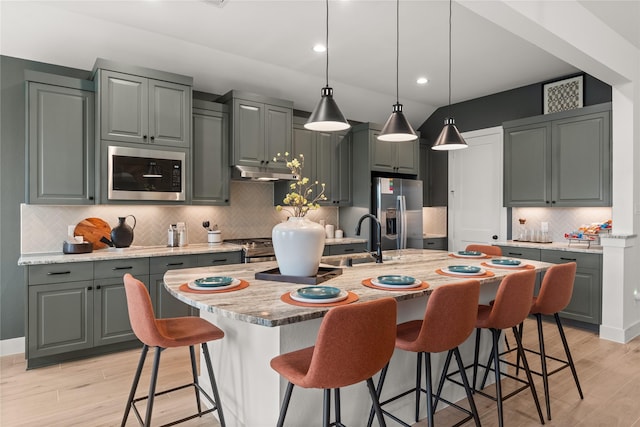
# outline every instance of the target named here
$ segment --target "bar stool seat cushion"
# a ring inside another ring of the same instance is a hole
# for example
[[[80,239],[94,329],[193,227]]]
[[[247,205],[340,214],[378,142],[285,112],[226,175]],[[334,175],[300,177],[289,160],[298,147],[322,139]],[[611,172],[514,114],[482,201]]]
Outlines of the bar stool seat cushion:
[[[154,345],[166,348],[187,346],[217,340],[224,337],[224,332],[216,326],[201,318],[197,317],[177,317],[179,318],[156,319],[156,323],[158,330],[162,336],[161,342]]]

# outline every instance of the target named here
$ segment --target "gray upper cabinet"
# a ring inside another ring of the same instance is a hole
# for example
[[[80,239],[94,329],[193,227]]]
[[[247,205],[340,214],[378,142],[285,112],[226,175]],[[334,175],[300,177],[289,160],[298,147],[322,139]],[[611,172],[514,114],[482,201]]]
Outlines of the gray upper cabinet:
[[[26,203],[37,204],[85,205],[94,203],[94,152],[94,95],[92,82],[36,73],[30,73],[26,78],[36,80],[27,82],[27,139],[28,155],[27,159],[28,179],[26,190]],[[52,83],[41,83],[46,80]]]
[[[194,100],[193,107],[193,128],[192,191],[191,204],[218,205],[229,205],[229,187],[230,173],[228,152],[229,138],[229,117],[227,105],[198,100]]]
[[[347,206],[351,204],[351,190],[352,182],[351,165],[352,155],[351,134],[346,132],[317,132],[304,128],[305,118],[299,117],[293,117],[293,138],[292,157],[298,157],[301,153],[304,157],[303,176],[308,178],[312,181],[317,181],[325,184],[325,195],[327,200],[319,202],[323,206]],[[289,183],[283,182],[277,182],[274,190],[275,198],[275,204],[282,204],[282,199],[289,190]],[[320,188],[314,188],[313,196],[317,195]]]
[[[371,170],[381,172],[385,172],[406,174],[417,175],[419,171],[419,140],[408,142],[395,142],[381,141],[377,138],[382,128],[376,125],[372,125],[370,129],[371,159]]]
[[[420,140],[420,158],[419,179],[423,181],[423,206],[448,206],[448,153],[445,151],[436,151],[431,149],[431,144],[424,140]]]
[[[229,106],[231,115],[231,164],[236,165],[253,166],[269,168],[274,167],[282,168],[282,165],[274,165],[273,159],[279,153],[291,152],[292,144],[292,130],[293,102],[265,97],[260,95],[236,91],[231,91],[217,100]]]
[[[611,137],[610,114],[611,105],[607,103],[564,112],[504,123],[504,198],[506,207],[542,207],[557,206],[566,207],[611,206]]]
[[[189,148],[189,122],[191,98],[191,87],[119,72],[105,70],[100,72],[100,90],[101,128],[100,135],[103,140],[162,145]]]

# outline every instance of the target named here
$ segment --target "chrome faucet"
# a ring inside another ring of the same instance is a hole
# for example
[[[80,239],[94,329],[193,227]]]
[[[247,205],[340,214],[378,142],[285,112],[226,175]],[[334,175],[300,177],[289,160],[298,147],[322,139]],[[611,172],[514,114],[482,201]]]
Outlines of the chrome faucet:
[[[359,219],[356,227],[355,234],[359,237],[361,229],[361,224],[365,218],[369,218],[376,223],[377,231],[377,238],[376,253],[375,257],[376,259],[376,263],[382,263],[383,261],[382,251],[381,244],[382,233],[381,228],[381,224],[377,217],[371,214],[365,214]]]

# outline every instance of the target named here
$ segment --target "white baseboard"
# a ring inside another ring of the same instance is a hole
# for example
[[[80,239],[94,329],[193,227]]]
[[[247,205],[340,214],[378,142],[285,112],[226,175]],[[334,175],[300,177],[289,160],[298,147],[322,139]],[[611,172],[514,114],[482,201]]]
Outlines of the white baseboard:
[[[636,322],[636,323],[625,329],[616,328],[603,325],[600,326],[600,338],[620,343],[626,343],[630,341],[634,338],[640,335],[640,322]]]
[[[14,338],[0,341],[0,356],[4,356],[21,353],[25,353],[25,337],[17,337],[19,338]]]

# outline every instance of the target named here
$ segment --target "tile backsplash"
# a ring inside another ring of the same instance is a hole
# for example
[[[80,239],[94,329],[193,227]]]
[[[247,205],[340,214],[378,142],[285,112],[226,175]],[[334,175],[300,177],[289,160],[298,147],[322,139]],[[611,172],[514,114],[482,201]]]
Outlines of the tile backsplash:
[[[63,242],[66,238],[68,225],[74,225],[87,217],[100,217],[113,227],[117,225],[119,216],[134,215],[137,221],[132,246],[161,246],[167,244],[167,230],[169,225],[178,222],[185,222],[188,230],[188,242],[193,243],[207,243],[207,232],[202,226],[202,222],[206,220],[218,225],[224,239],[258,237],[270,237],[272,227],[286,218],[286,214],[276,212],[273,205],[273,183],[231,181],[231,206],[179,206],[113,205],[69,206],[21,205],[21,253],[61,252]],[[324,220],[328,224],[338,225],[338,208],[324,207],[307,214],[308,218],[314,221]],[[131,225],[130,218],[126,222]]]
[[[584,224],[589,224],[597,222],[603,222],[611,218],[613,210],[609,207],[560,208],[555,207],[551,208],[512,208],[512,238],[517,238],[521,226],[519,222],[519,218],[527,219],[525,225],[529,230],[533,229],[540,230],[542,222],[548,222],[550,238],[554,241],[565,241],[564,237],[564,233],[575,230]]]

